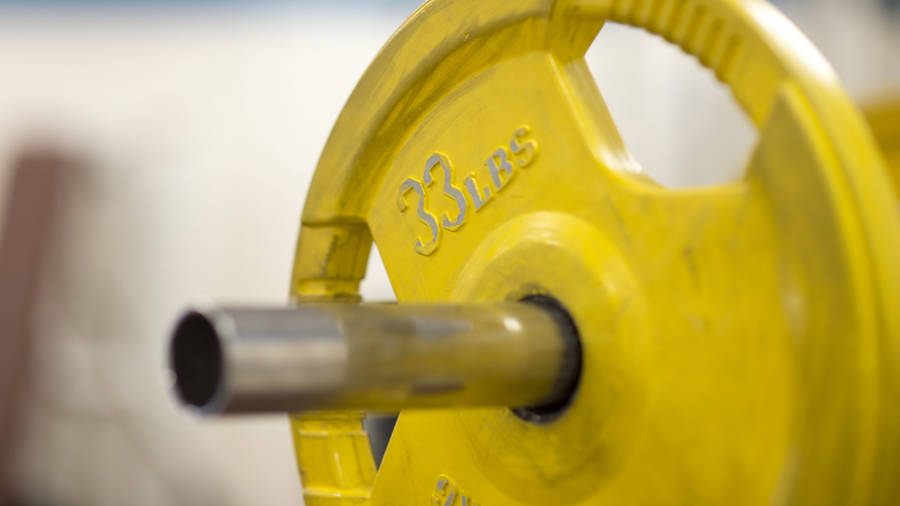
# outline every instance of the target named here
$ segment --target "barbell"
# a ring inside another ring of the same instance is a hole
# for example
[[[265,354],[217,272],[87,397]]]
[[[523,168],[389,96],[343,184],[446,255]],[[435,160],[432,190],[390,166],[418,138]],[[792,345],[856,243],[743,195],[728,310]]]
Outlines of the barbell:
[[[306,505],[731,504],[889,504],[900,496],[900,312],[892,308],[900,297],[900,213],[886,163],[867,125],[820,54],[776,9],[763,0],[433,0],[416,11],[385,45],[354,90],[325,145],[306,200],[291,282],[291,306],[283,308],[214,307],[189,309],[176,326],[170,351],[177,395],[184,403],[204,413],[289,411]],[[740,181],[678,190],[663,187],[644,174],[623,143],[584,60],[584,53],[607,21],[634,25],[682,47],[725,83],[760,135]],[[399,303],[361,303],[358,290],[374,240]],[[366,411],[401,412],[385,455],[377,471],[362,424]]]

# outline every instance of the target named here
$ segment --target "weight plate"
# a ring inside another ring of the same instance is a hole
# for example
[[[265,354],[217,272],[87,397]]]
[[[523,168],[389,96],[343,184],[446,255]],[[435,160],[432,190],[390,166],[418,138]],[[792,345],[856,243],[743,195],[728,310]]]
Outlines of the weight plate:
[[[876,102],[869,103],[864,106],[863,110],[868,123],[884,156],[896,191],[900,194],[900,95],[891,97],[886,97]]]
[[[763,0],[549,0],[445,2],[427,2],[398,30],[366,72],[341,114],[322,154],[305,208],[291,286],[297,300],[355,299],[374,237],[399,301],[517,300],[537,293],[557,298],[571,314],[581,334],[584,353],[581,383],[568,409],[543,421],[527,421],[506,408],[403,412],[376,475],[359,413],[293,416],[292,423],[307,504],[517,505],[522,504],[879,504],[895,500],[900,422],[897,367],[900,314],[890,309],[900,287],[900,226],[890,182],[870,134],[822,57],[783,16]],[[742,182],[672,191],[644,176],[624,146],[582,56],[605,21],[628,23],[662,36],[695,56],[727,84],[760,133]]]

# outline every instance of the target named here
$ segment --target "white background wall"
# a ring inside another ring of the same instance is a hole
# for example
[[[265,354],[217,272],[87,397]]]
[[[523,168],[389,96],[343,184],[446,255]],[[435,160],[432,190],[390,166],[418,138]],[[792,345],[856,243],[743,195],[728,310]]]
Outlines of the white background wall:
[[[346,97],[381,45],[411,9],[406,3],[387,7],[324,3],[320,6],[284,3],[195,8],[57,8],[0,11],[0,160],[8,160],[15,145],[34,135],[54,138],[88,159],[89,170],[66,205],[65,233],[56,239],[54,261],[48,266],[31,389],[20,432],[15,480],[27,498],[43,504],[107,505],[214,504],[299,504],[302,500],[285,416],[197,421],[178,411],[166,389],[164,348],[167,331],[179,310],[202,295],[226,301],[284,302],[302,203],[317,157]],[[692,184],[736,177],[755,136],[722,87],[692,61],[658,40],[622,27],[608,26],[590,53],[590,62],[629,147],[652,174],[669,185]],[[795,2],[784,6],[830,58],[855,97],[871,96],[900,83],[900,18],[887,16],[862,1]],[[393,295],[376,258],[363,292],[369,299],[389,299]]]

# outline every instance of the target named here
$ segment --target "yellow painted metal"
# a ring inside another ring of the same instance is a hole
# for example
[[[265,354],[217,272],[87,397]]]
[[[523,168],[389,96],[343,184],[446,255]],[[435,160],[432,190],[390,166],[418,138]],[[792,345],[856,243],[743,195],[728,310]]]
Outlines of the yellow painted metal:
[[[895,95],[871,101],[863,106],[863,110],[870,127],[883,154],[887,163],[895,189],[900,195],[900,95]]]
[[[322,153],[305,208],[292,281],[294,299],[355,299],[374,237],[399,301],[510,301],[538,293],[558,298],[572,314],[583,338],[583,376],[572,405],[555,421],[539,424],[524,421],[505,408],[403,412],[377,475],[364,443],[360,414],[291,417],[307,505],[738,504],[883,504],[897,501],[900,466],[900,312],[890,310],[900,291],[900,218],[882,159],[859,113],[847,98],[826,62],[783,16],[764,0],[522,0],[435,1],[422,6],[387,43],[352,94]],[[623,144],[582,56],[607,20],[640,26],[684,48],[717,74],[759,129],[759,139],[742,181],[718,186],[670,190],[645,177]]]
[[[296,449],[298,461],[308,464],[300,467],[300,476],[304,489],[304,498],[306,506],[357,504],[364,502],[369,496],[375,473],[375,467],[367,435],[362,426],[363,415],[359,413],[310,413],[291,416],[292,435],[297,442]]]

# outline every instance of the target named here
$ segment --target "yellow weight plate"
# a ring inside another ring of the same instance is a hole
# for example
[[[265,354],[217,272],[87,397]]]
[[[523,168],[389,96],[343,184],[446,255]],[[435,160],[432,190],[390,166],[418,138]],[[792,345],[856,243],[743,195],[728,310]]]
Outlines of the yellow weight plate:
[[[292,423],[307,504],[451,505],[590,504],[861,504],[894,502],[900,454],[897,363],[900,315],[890,309],[900,287],[900,222],[889,180],[871,136],[819,53],[772,7],[763,0],[548,1],[427,2],[399,29],[366,72],[341,114],[322,155],[305,207],[291,290],[296,300],[355,298],[374,237],[399,301],[515,300],[538,293],[557,298],[573,316],[584,343],[581,385],[567,410],[540,422],[527,421],[505,408],[403,412],[376,474],[359,414],[293,416]],[[681,46],[718,75],[757,126],[761,135],[742,182],[673,191],[645,177],[624,146],[582,56],[606,20],[638,25]]]
[[[885,158],[895,188],[900,195],[900,95],[892,97],[887,97],[864,105],[863,110],[868,123]]]

